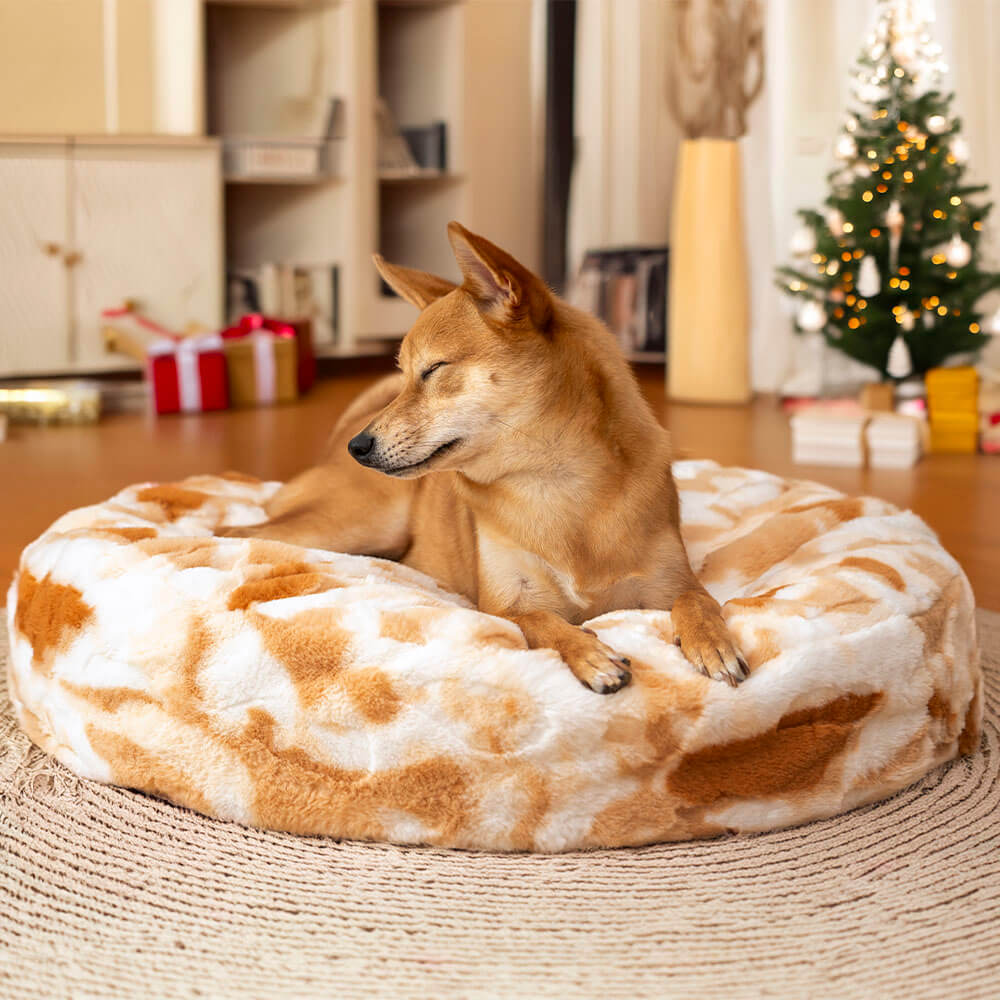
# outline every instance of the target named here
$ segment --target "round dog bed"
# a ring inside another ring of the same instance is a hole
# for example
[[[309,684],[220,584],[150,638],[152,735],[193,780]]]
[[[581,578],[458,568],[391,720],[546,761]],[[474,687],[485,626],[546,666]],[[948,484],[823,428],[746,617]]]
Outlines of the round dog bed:
[[[720,603],[750,666],[752,676],[736,690],[695,673],[674,645],[669,612],[645,610],[611,612],[588,623],[605,642],[632,660],[633,684],[605,698],[584,690],[551,650],[529,650],[514,624],[480,613],[420,574],[393,563],[264,541],[212,537],[218,525],[257,522],[278,484],[227,476],[130,487],[103,504],[70,512],[25,551],[9,595],[10,694],[19,723],[36,744],[84,777],[140,789],[221,819],[292,832],[480,849],[549,851],[637,844],[793,825],[885,797],[979,742],[983,692],[970,587],[960,568],[919,518],[876,499],[848,497],[820,485],[700,461],[675,464],[691,564]]]

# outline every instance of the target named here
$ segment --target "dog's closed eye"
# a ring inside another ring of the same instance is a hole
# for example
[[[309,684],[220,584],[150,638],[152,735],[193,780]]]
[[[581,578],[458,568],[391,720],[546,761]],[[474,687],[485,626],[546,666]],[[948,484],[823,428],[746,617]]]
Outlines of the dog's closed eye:
[[[422,370],[420,378],[425,381],[426,381],[433,372],[450,363],[446,361],[439,361]]]

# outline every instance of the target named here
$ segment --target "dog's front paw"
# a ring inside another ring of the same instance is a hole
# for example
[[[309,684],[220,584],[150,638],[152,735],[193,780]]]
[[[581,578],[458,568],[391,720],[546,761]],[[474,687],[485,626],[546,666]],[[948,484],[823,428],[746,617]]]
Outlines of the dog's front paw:
[[[590,629],[575,629],[575,635],[561,643],[560,653],[574,675],[586,687],[599,694],[611,694],[626,686],[631,681],[630,661],[600,641]]]
[[[723,681],[735,687],[749,676],[749,668],[732,638],[725,620],[717,608],[703,601],[691,601],[684,604],[679,600],[672,611],[674,626],[674,640],[687,660],[700,672],[714,680]]]

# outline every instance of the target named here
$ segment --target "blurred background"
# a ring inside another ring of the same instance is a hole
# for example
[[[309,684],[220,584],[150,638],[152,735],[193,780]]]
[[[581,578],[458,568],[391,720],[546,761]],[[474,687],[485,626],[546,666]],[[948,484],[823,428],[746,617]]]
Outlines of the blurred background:
[[[869,489],[922,510],[955,545],[1000,556],[985,498],[998,473],[983,452],[1000,429],[1000,312],[992,268],[1000,246],[985,207],[950,210],[976,186],[999,184],[1000,13],[994,0],[295,0],[0,0],[0,439],[0,474],[17,487],[6,496],[12,535],[0,568],[59,511],[129,482],[234,467],[282,478],[309,461],[345,400],[388,367],[414,313],[376,277],[371,254],[457,278],[444,227],[453,218],[503,246],[572,300],[608,321],[682,451],[820,478],[846,489]],[[964,523],[947,523],[954,489],[928,493],[927,482],[954,483],[966,483]],[[941,285],[919,285],[906,256],[942,262]],[[950,214],[943,226],[920,221],[939,201]],[[908,418],[883,423],[870,441],[876,413]],[[904,147],[918,182],[907,189]],[[88,431],[30,425],[95,424]],[[935,405],[934,377],[947,368]],[[934,322],[936,353],[924,350]]]

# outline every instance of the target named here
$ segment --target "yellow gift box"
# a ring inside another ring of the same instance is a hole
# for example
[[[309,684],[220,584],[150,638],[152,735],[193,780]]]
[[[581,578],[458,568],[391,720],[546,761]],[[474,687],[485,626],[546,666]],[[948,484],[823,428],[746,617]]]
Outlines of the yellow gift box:
[[[930,425],[930,440],[931,450],[935,452],[966,453],[973,453],[977,451],[978,415],[973,413],[940,414],[932,419]]]

